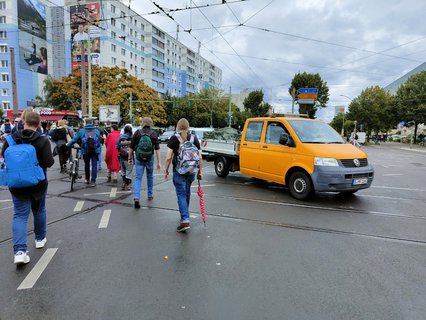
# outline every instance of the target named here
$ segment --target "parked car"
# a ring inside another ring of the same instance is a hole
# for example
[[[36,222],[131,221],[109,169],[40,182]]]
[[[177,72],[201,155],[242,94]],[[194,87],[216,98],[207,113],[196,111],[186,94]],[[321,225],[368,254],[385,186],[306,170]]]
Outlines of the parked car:
[[[390,136],[391,141],[396,142],[403,142],[405,141],[407,137],[404,135],[394,135]]]
[[[159,140],[160,144],[162,142],[168,142],[171,137],[175,134],[175,131],[165,131],[164,133],[159,136]]]

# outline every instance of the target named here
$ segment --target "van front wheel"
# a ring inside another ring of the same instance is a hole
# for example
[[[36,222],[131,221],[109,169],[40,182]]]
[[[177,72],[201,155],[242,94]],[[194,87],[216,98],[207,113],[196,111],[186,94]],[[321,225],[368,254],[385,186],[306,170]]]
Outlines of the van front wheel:
[[[227,162],[225,158],[223,157],[218,157],[215,161],[215,171],[217,175],[217,176],[225,178],[229,173],[229,170]]]
[[[312,184],[308,176],[303,172],[298,171],[292,174],[289,180],[289,190],[291,195],[295,198],[299,200],[306,200],[312,195],[313,191]]]

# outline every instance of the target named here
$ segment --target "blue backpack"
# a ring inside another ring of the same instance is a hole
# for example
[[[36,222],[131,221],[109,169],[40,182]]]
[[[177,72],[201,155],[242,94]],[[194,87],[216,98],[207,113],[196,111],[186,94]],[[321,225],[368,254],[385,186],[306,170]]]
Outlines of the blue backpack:
[[[45,180],[45,175],[43,169],[39,166],[36,151],[33,145],[24,143],[20,144],[16,144],[15,140],[10,135],[5,138],[9,145],[4,153],[4,157],[6,166],[6,172],[7,186],[10,188],[23,188],[37,185],[39,182]]]
[[[83,142],[83,147],[86,151],[87,154],[91,155],[95,155],[100,145],[100,138],[97,134],[96,136],[95,130],[85,130],[85,134],[82,140]]]

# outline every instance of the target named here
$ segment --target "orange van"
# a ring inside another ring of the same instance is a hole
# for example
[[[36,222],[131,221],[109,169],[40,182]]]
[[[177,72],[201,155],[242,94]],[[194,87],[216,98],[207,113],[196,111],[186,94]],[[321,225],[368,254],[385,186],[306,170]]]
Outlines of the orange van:
[[[374,176],[374,169],[368,162],[368,158],[366,153],[350,144],[346,143],[336,131],[323,121],[311,119],[279,117],[280,118],[266,117],[247,119],[240,141],[212,141],[208,139],[204,142],[203,150],[207,155],[206,160],[214,161],[216,174],[221,177],[226,177],[230,171],[239,171],[246,175],[268,181],[272,181],[287,186],[292,196],[297,199],[303,200],[307,199],[315,192],[331,192],[354,193],[359,190],[370,187]]]

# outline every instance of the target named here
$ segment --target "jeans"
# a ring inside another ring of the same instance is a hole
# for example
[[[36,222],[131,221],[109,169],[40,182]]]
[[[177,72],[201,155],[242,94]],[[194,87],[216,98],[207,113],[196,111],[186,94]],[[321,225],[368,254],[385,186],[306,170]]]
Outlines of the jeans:
[[[120,158],[120,163],[121,175],[123,178],[124,181],[124,178],[131,180],[132,176],[132,173],[134,165],[130,165],[127,158]]]
[[[88,155],[90,154],[84,154],[83,157],[85,168],[85,178],[86,180],[90,180],[90,161],[91,163],[91,169],[92,175],[91,182],[96,182],[98,168],[97,163],[98,165],[98,154]]]
[[[47,189],[40,200],[29,199],[20,199],[12,195],[14,209],[13,224],[13,243],[14,253],[21,251],[27,251],[27,227],[30,211],[33,211],[34,221],[35,240],[43,240],[46,236],[46,206],[45,204]]]
[[[154,160],[154,156],[152,156],[149,162],[141,162],[138,160],[136,160],[136,175],[134,183],[134,199],[139,199],[140,197],[142,180],[143,176],[144,170],[146,167],[147,177],[147,187],[148,197],[152,197],[153,195],[153,182]]]
[[[100,151],[98,155],[98,159],[97,157],[98,161],[97,168],[100,169],[101,169],[102,165],[102,152],[103,146],[101,143],[100,147]]]
[[[173,173],[173,183],[175,187],[176,191],[178,205],[182,223],[189,223],[190,221],[189,208],[191,192],[191,185],[195,178],[195,173],[191,174],[186,174],[182,175],[175,171]]]

